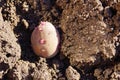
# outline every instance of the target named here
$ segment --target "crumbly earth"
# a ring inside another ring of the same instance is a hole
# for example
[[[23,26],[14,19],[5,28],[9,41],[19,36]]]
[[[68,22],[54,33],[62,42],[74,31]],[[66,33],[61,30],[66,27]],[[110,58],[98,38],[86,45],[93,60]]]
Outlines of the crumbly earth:
[[[61,23],[64,23],[60,25],[63,31],[63,40],[61,52],[70,59],[70,63],[72,66],[76,66],[78,68],[87,68],[87,70],[89,66],[97,65],[104,61],[106,62],[106,60],[111,59],[116,55],[115,50],[114,36],[111,35],[115,34],[110,32],[114,31],[106,24],[105,23],[104,18],[100,13],[103,9],[102,3],[99,1],[92,0],[85,3],[84,1],[82,4],[82,0],[80,3],[79,1],[74,3],[74,1],[72,2],[71,0],[71,4],[70,7],[68,4],[67,8],[64,9],[62,14],[64,14],[62,17]],[[74,5],[72,8],[71,10],[71,5]],[[92,7],[89,7],[90,5]],[[89,3],[89,6],[88,5]]]
[[[120,21],[120,0],[0,0],[0,11],[1,9],[0,18],[0,80],[72,80],[70,79],[81,80],[119,80],[120,78]],[[48,21],[55,25],[59,32],[61,37],[59,52],[56,56],[50,59],[46,59],[38,56],[34,53],[32,49],[30,40],[31,34],[35,27],[37,27],[41,21]],[[76,76],[76,78],[73,77]]]

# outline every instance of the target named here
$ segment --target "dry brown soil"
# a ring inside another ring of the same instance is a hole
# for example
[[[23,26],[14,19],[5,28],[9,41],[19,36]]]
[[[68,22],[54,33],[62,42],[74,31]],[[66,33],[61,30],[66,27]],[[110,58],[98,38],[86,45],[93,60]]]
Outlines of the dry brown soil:
[[[120,0],[0,0],[0,57],[0,80],[120,80],[120,23]],[[48,21],[52,23],[58,30],[61,38],[60,43],[59,53],[54,57],[50,59],[46,59],[38,56],[34,53],[32,49],[30,40],[31,34],[35,27],[37,27],[41,21]]]

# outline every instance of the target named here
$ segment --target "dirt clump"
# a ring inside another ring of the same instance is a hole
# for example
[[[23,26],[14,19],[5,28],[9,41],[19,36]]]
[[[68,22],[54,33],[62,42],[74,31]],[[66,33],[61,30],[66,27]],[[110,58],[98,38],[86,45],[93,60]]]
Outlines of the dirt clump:
[[[80,75],[75,69],[70,66],[66,69],[66,76],[68,80],[80,80]]]
[[[63,43],[62,48],[61,50],[63,54],[67,56],[70,60],[70,64],[77,67],[78,68],[85,68],[85,66],[88,68],[90,66],[101,64],[104,60],[105,61],[109,59],[112,59],[115,55],[115,48],[113,38],[110,33],[111,31],[109,27],[105,23],[102,18],[99,17],[103,16],[100,14],[101,10],[103,7],[97,3],[97,1],[96,1],[92,0],[94,1],[89,1],[83,4],[82,5],[82,1],[71,2],[71,5],[70,6],[67,6],[66,9],[64,9],[63,13],[64,15],[61,21],[62,28],[64,32],[63,37],[64,42]],[[71,9],[71,6],[72,5],[76,5],[73,7],[72,8],[74,9]],[[102,8],[99,10],[100,6]],[[90,5],[92,7],[89,7]],[[88,5],[89,3],[89,6]],[[88,15],[90,16],[87,16]]]
[[[1,65],[0,70],[1,74],[4,74],[5,74],[8,69],[13,67],[13,66],[20,58],[21,54],[21,50],[20,46],[17,42],[17,38],[16,38],[14,33],[11,27],[9,22],[5,21],[3,21],[3,18],[1,12],[0,15],[0,56],[1,54],[0,59],[0,67]],[[2,75],[0,76],[2,79]]]
[[[120,64],[116,64],[115,66],[111,67],[105,67],[101,69],[102,68],[95,69],[94,74],[94,75],[97,79],[98,80],[106,79],[109,80],[119,80],[120,78],[120,72],[119,74],[120,71],[119,66],[120,68]]]

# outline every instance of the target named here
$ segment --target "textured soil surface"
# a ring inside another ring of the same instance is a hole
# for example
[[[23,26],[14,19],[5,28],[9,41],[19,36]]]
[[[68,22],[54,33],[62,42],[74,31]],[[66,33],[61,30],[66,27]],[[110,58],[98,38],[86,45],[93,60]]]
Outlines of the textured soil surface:
[[[120,80],[120,0],[0,0],[0,80]],[[58,30],[61,38],[60,42],[60,46],[58,54],[54,57],[49,59],[43,58],[36,55],[35,54],[32,49],[30,40],[32,31],[39,25],[41,21],[48,21],[52,23]]]

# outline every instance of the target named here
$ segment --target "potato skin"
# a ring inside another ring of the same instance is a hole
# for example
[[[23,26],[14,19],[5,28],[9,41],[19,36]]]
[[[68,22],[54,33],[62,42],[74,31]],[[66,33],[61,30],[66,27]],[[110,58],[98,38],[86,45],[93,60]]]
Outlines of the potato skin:
[[[54,56],[58,53],[58,48],[60,40],[60,37],[58,32],[56,28],[49,22],[41,22],[39,26],[34,29],[31,36],[31,43],[33,50],[34,51],[36,55],[46,58],[50,58]]]

